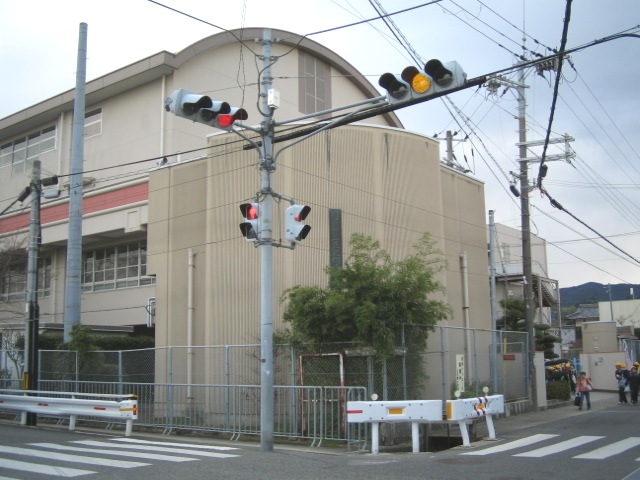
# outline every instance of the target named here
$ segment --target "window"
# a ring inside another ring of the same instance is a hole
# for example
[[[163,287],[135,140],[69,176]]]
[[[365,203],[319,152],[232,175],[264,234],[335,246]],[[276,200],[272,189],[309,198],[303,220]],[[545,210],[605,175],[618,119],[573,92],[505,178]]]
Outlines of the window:
[[[127,244],[90,251],[83,254],[82,290],[86,292],[92,292],[150,285],[155,283],[155,278],[146,275],[146,242],[136,242]]]
[[[34,132],[25,137],[18,138],[0,146],[0,169],[4,167],[11,168],[11,175],[13,176],[25,174],[27,160],[31,160],[48,151],[55,149],[56,137],[56,126],[51,126],[42,130]]]
[[[102,128],[102,110],[103,109],[99,108],[85,113],[84,132],[84,137],[87,138],[101,134]]]
[[[0,272],[0,301],[25,301],[27,289],[27,266],[26,261],[7,266],[3,272]],[[38,287],[38,297],[42,298],[50,296],[52,263],[50,258],[41,258],[38,263],[38,277],[37,281]]]
[[[325,63],[313,56],[302,52],[299,53],[299,97],[300,109],[301,113],[310,114],[331,108],[331,98],[330,67]]]

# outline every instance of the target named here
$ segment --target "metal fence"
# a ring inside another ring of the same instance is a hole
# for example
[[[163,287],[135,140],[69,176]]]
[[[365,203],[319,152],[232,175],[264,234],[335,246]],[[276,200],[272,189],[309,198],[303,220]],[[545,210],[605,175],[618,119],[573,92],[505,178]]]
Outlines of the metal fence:
[[[425,333],[422,327],[405,325],[399,335],[395,355],[379,361],[371,349],[353,343],[324,345],[319,347],[280,345],[274,347],[274,435],[294,439],[308,439],[316,446],[327,440],[339,440],[357,448],[363,447],[368,434],[367,426],[346,424],[346,401],[364,400],[376,393],[381,400],[427,399],[452,399],[457,389],[471,396],[481,395],[485,386],[492,393],[503,393],[508,401],[526,398],[529,384],[526,365],[527,333],[478,330],[438,326]],[[167,432],[178,430],[221,432],[236,440],[244,435],[260,435],[260,345],[228,345],[204,347],[170,347],[138,350],[81,352],[44,350],[39,352],[39,390],[122,394],[138,394],[140,403],[138,425],[159,428]],[[9,352],[0,351],[0,378],[3,388],[20,388],[20,371],[7,369]],[[416,345],[414,340],[428,333],[426,344]]]

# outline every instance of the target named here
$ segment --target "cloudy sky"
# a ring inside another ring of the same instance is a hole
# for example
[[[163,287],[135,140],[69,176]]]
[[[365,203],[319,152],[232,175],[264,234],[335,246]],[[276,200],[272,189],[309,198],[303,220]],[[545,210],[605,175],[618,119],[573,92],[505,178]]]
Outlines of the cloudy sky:
[[[471,78],[513,67],[518,55],[548,54],[560,47],[566,14],[566,1],[560,0],[341,0],[236,0],[223,3],[210,0],[57,0],[0,0],[0,56],[3,66],[0,81],[0,118],[75,87],[79,23],[88,23],[87,79],[91,80],[160,51],[178,52],[196,41],[225,29],[245,27],[272,27],[300,34],[311,34],[377,17],[376,4],[389,13],[420,6],[389,18],[421,59],[457,60]],[[563,64],[550,138],[567,134],[576,139],[571,145],[577,156],[570,162],[550,161],[544,184],[546,196],[536,189],[530,192],[531,231],[548,241],[548,276],[566,287],[593,281],[603,283],[640,283],[640,140],[638,136],[640,101],[640,61],[640,38],[621,38],[590,47],[590,42],[621,32],[640,34],[640,2],[636,0],[578,0],[571,3],[566,48],[584,47]],[[457,131],[454,155],[461,164],[486,184],[486,208],[495,210],[495,221],[517,228],[521,226],[519,202],[509,191],[510,172],[518,172],[518,131],[516,90],[501,88],[493,92],[489,88],[471,89],[396,112],[408,129],[442,138],[447,130]],[[414,61],[384,22],[378,20],[311,35],[312,39],[335,51],[376,84],[379,76],[387,71],[398,73]],[[527,140],[544,139],[551,114],[556,74],[526,69]],[[551,206],[550,197],[562,204],[564,212]],[[547,155],[562,153],[555,144],[548,149]],[[537,176],[537,163],[530,164],[530,177]],[[527,156],[539,156],[543,149],[536,147]],[[517,73],[506,73],[508,79],[517,81]]]

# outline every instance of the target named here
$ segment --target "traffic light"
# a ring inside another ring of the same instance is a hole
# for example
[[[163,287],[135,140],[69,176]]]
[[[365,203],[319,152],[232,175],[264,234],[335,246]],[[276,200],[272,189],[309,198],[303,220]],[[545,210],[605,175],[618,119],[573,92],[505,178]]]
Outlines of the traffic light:
[[[181,117],[228,131],[232,128],[233,124],[236,120],[245,120],[249,117],[245,109],[235,107],[231,107],[229,103],[222,101],[214,101],[209,96],[197,94],[183,89],[178,89],[165,99],[165,110]]]
[[[259,235],[260,213],[260,205],[257,203],[246,203],[240,205],[240,209],[245,219],[245,221],[239,225],[241,232],[247,241],[257,241]]]
[[[245,120],[249,117],[245,109],[239,108],[230,108],[229,111],[222,114],[217,115],[214,120],[213,126],[220,129],[229,131],[233,125],[236,120]]]
[[[387,91],[387,98],[390,104],[405,102],[416,99],[424,98],[464,86],[466,82],[466,75],[459,64],[455,60],[444,64],[439,60],[433,59],[428,61],[422,71],[413,66],[406,67],[400,76],[389,73],[383,74],[379,80],[379,85]]]
[[[302,240],[305,239],[312,227],[301,222],[305,220],[311,209],[309,206],[303,205],[292,205],[285,210],[285,236],[287,240],[293,243],[298,243]]]

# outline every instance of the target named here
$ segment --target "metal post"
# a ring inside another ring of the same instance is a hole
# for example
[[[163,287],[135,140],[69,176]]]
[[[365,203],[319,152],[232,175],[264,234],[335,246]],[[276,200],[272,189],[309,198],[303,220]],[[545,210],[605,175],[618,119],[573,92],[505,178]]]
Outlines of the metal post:
[[[273,365],[272,284],[273,261],[272,256],[272,218],[273,200],[270,179],[270,175],[275,169],[273,154],[273,135],[274,131],[272,115],[272,111],[268,104],[268,91],[272,87],[271,66],[273,62],[271,55],[272,45],[270,29],[265,29],[263,35],[263,69],[261,86],[262,108],[263,115],[262,132],[263,149],[260,160],[261,184],[261,193],[263,197],[259,238],[261,253],[261,416],[261,450],[266,451],[273,451],[274,418],[273,378]]]
[[[528,365],[529,389],[533,410],[538,411],[536,376],[534,360],[535,352],[534,322],[533,313],[534,306],[533,299],[531,244],[529,201],[530,187],[529,189],[526,137],[526,117],[525,84],[525,72],[522,68],[519,73],[519,83],[517,88],[518,98],[519,139],[521,210],[522,257],[524,286],[525,325],[528,338]]]
[[[25,328],[25,366],[23,376],[24,390],[38,390],[38,344],[39,322],[39,308],[37,295],[38,283],[38,259],[40,240],[40,182],[41,162],[36,159],[33,163],[33,168],[31,182],[31,200],[27,275],[26,308],[27,316]],[[37,413],[26,413],[26,425],[34,426],[37,424]]]
[[[608,292],[609,296],[610,310],[611,320],[612,322],[615,321],[614,317],[613,306],[612,293],[611,288],[611,284],[608,284]]]
[[[491,356],[491,373],[493,392],[497,393],[497,341],[496,337],[497,323],[497,308],[496,285],[495,249],[495,238],[496,234],[495,229],[494,211],[489,209],[489,252],[490,274],[490,287],[491,309],[491,327],[492,333]]]
[[[69,221],[67,246],[66,281],[64,319],[64,342],[68,343],[71,339],[71,329],[80,323],[81,282],[82,264],[82,225],[83,181],[84,127],[86,67],[87,45],[87,23],[80,23],[76,76],[71,153],[69,195]]]

